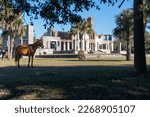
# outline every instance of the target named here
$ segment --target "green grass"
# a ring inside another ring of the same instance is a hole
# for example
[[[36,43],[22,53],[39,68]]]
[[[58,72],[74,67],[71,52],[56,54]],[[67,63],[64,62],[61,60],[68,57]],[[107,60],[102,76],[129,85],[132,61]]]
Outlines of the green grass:
[[[47,59],[34,59],[34,68],[27,68],[27,59],[21,59],[20,64],[22,68],[17,68],[13,60],[9,61],[5,60],[1,62],[0,69],[0,99],[150,99],[150,70],[145,78],[142,76],[138,76],[135,72],[133,66],[133,61],[125,61],[124,58],[106,58],[88,59],[85,61],[79,61],[75,58],[51,58]],[[148,68],[150,64],[150,58],[147,58]]]

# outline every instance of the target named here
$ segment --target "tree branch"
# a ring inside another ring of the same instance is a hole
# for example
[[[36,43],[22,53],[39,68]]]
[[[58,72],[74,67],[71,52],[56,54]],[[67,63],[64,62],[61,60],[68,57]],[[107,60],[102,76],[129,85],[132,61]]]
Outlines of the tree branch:
[[[122,0],[121,4],[118,6],[120,8],[125,1],[126,0]]]

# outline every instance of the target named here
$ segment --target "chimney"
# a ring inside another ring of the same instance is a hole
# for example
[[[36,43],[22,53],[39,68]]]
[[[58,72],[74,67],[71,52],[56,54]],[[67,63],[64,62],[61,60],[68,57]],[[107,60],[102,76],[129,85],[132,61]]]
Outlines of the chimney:
[[[90,16],[87,20],[87,21],[92,28],[93,26],[93,18],[91,17]]]

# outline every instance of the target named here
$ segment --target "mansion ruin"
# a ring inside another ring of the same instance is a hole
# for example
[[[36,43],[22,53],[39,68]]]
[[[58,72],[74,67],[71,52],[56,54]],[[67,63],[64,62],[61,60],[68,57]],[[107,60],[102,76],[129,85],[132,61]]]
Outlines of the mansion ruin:
[[[43,44],[44,44],[44,48],[47,49],[51,50],[51,53],[58,51],[61,52],[72,52],[76,53],[80,50],[82,49],[83,50],[87,53],[92,52],[98,52],[111,53],[113,50],[113,39],[112,35],[108,34],[102,35],[98,35],[95,31],[91,34],[93,35],[84,34],[84,39],[81,40],[79,37],[81,35],[77,34],[74,35],[69,32],[64,32],[56,31],[52,28],[48,28],[46,33],[42,36]],[[91,25],[92,27],[93,25],[93,20],[90,16],[87,20]]]
[[[47,28],[47,32],[42,35],[41,39],[43,40],[44,48],[42,49],[37,49],[36,55],[50,54],[57,53],[68,53],[77,54],[79,50],[84,50],[85,53],[90,53],[90,52],[94,53],[98,52],[105,53],[111,53],[113,50],[114,52],[113,43],[113,39],[112,35],[108,34],[97,34],[94,30],[93,33],[89,35],[85,33],[83,36],[84,36],[84,39],[80,39],[79,34],[80,33],[74,34],[69,33],[71,32],[67,32],[57,31],[50,27],[51,28]],[[34,27],[30,25],[26,25],[28,26],[25,26],[26,30],[26,34],[21,38],[23,39],[18,38],[14,38],[15,46],[19,45],[20,44],[25,44],[25,45],[34,43],[35,42],[34,31]],[[3,44],[2,44],[4,49],[6,48],[7,50],[9,43],[9,42],[7,38],[3,38]],[[88,24],[89,22],[92,27],[93,25],[93,18],[91,17],[90,16],[87,20]]]

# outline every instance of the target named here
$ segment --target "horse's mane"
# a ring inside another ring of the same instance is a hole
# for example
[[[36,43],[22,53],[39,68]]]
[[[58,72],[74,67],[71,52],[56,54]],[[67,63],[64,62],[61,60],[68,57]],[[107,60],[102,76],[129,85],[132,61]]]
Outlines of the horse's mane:
[[[39,42],[43,40],[38,40],[32,44],[28,44],[27,46],[33,46],[37,44]]]

